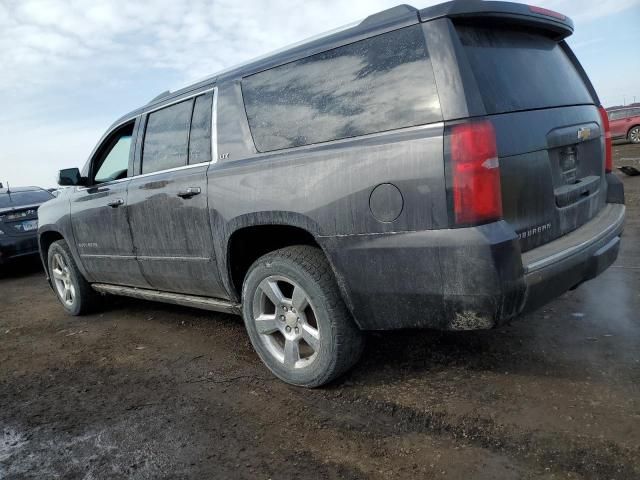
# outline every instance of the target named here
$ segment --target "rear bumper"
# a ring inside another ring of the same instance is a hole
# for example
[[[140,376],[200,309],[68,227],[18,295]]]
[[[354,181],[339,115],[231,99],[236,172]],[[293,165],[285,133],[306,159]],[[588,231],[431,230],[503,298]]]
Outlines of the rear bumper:
[[[16,237],[7,235],[0,236],[0,264],[12,258],[40,253],[39,252],[36,232],[32,235],[28,235]]]
[[[466,330],[491,328],[505,322],[523,312],[532,310],[602,272],[617,258],[625,211],[624,205],[607,204],[593,220],[575,231],[544,246],[522,254],[514,231],[503,221],[471,228],[371,235],[359,235],[335,237],[321,237],[319,241],[330,259],[344,297],[360,328],[367,330],[381,330],[405,328],[433,328],[447,330]]]
[[[525,253],[522,257],[527,288],[527,298],[522,311],[527,312],[535,309],[546,303],[565,291],[576,287],[583,282],[594,278],[601,273],[615,261],[618,255],[621,234],[623,229],[625,216],[625,206],[620,204],[607,204],[593,220],[575,231],[543,246]]]

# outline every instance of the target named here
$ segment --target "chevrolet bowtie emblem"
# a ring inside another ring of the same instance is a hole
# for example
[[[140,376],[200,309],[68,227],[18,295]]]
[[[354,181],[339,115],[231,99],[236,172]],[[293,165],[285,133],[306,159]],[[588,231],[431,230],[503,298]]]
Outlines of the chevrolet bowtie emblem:
[[[583,141],[585,141],[590,138],[591,134],[591,129],[582,127],[577,130],[577,136],[578,140]]]

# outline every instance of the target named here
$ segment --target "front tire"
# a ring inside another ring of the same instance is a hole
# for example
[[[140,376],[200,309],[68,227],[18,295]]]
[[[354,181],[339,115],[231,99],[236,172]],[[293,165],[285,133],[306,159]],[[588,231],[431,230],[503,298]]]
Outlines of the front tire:
[[[354,365],[359,358],[363,347],[363,335],[354,322],[341,296],[331,268],[322,252],[317,248],[306,246],[293,246],[272,252],[258,259],[250,268],[243,286],[243,317],[252,345],[265,365],[279,378],[289,384],[311,388],[320,386],[338,377]]]
[[[632,143],[636,144],[640,144],[640,125],[638,125],[631,128],[628,134],[628,140]]]
[[[96,293],[82,275],[78,269],[65,240],[59,240],[51,244],[48,253],[48,264],[51,281],[54,290],[61,304],[68,313],[75,316],[82,315],[89,312],[95,305],[98,299]]]

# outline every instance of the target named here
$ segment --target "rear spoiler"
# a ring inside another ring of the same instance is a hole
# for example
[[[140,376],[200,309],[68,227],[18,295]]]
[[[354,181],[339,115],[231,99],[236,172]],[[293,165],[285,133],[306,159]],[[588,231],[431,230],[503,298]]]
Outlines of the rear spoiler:
[[[557,40],[561,40],[571,35],[574,30],[573,22],[569,17],[553,11],[538,7],[517,3],[497,1],[467,0],[455,0],[419,10],[420,21],[425,22],[445,17],[466,22],[512,24],[547,31]]]

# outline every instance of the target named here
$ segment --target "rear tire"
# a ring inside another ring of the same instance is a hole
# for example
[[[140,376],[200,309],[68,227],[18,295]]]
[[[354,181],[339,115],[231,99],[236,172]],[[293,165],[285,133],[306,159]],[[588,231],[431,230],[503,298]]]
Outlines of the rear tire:
[[[354,322],[341,296],[328,261],[319,249],[307,246],[293,246],[274,251],[258,259],[250,268],[243,285],[243,317],[252,345],[265,365],[279,378],[289,384],[311,388],[323,385],[343,374],[357,362],[363,349],[363,335]]]
[[[76,316],[85,314],[89,312],[95,307],[98,302],[98,295],[91,287],[78,269],[73,257],[65,240],[59,240],[51,244],[48,253],[48,269],[54,291],[60,302],[66,311],[70,314]]]
[[[634,144],[639,144],[640,142],[640,125],[635,125],[637,126],[632,127],[628,133],[628,141]]]

